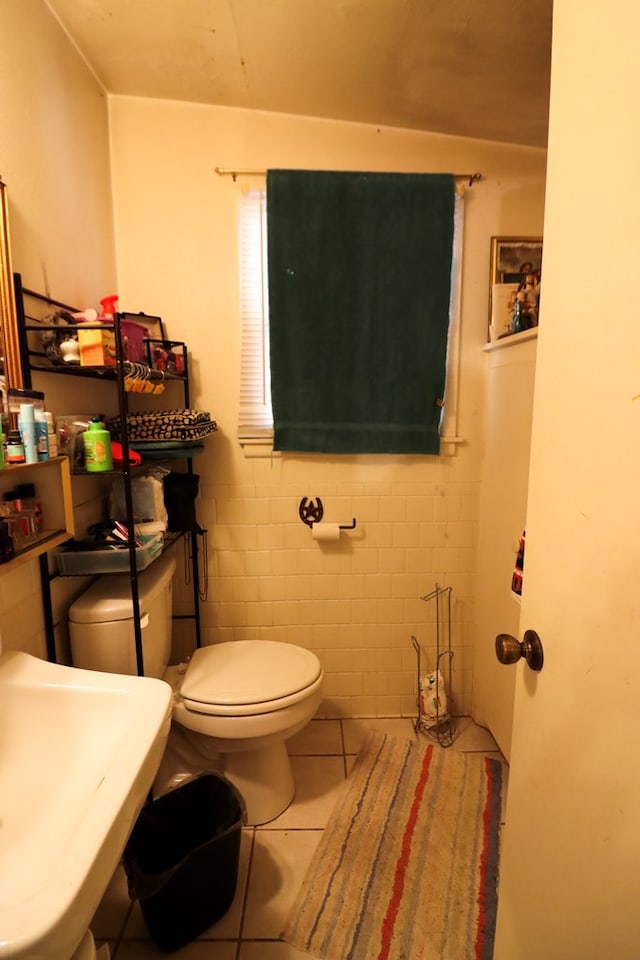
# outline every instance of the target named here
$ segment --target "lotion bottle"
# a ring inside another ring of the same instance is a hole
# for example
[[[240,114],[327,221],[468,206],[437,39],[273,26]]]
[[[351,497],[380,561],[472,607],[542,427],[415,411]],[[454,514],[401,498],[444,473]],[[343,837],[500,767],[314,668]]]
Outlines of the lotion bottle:
[[[85,458],[85,468],[87,472],[104,472],[113,470],[110,434],[99,417],[93,417],[88,428],[83,434],[83,439]]]
[[[33,404],[20,404],[20,409],[18,421],[18,426],[23,442],[26,463],[34,463],[38,461],[35,416],[35,409]]]
[[[50,456],[49,451],[49,444],[48,425],[46,420],[44,411],[35,409],[36,442],[37,454],[38,461],[48,461]]]

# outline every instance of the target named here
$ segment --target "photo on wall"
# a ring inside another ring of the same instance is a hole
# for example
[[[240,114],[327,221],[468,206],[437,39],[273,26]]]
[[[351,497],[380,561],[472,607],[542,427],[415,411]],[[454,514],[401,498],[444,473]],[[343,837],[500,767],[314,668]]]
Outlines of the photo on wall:
[[[541,237],[491,237],[489,303],[489,342],[538,326],[543,241]]]

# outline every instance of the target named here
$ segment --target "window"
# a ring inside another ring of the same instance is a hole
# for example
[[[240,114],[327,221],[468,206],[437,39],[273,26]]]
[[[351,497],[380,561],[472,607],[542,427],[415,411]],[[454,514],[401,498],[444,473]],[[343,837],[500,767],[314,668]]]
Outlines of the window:
[[[266,217],[266,194],[264,190],[245,193],[242,198],[240,222],[240,289],[242,332],[241,377],[238,437],[244,443],[252,441],[267,441],[273,437],[273,423],[270,390]]]
[[[255,190],[242,195],[240,214],[240,291],[242,330],[240,404],[239,409],[238,437],[247,455],[261,455],[269,450],[273,434],[270,388],[267,259],[266,190]],[[441,428],[441,455],[452,455],[461,439],[457,435],[457,409],[459,352],[461,264],[462,256],[463,212],[464,202],[461,196],[456,197],[454,243],[452,272],[450,321],[448,343],[445,404]]]

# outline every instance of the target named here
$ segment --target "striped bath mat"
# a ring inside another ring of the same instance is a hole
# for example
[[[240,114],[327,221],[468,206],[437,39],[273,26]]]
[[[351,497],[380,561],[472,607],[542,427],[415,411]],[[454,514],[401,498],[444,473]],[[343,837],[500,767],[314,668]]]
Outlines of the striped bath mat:
[[[282,935],[290,944],[323,960],[488,960],[492,957],[497,901],[498,845],[501,808],[502,763],[496,759],[444,750],[440,746],[370,733],[357,760],[345,792],[329,820]]]

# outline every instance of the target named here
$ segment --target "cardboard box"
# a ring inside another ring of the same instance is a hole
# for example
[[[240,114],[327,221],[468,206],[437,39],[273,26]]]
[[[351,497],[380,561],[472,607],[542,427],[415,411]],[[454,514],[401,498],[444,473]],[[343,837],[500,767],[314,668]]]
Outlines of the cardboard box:
[[[78,338],[81,366],[116,366],[116,356],[115,335],[113,327],[109,327],[89,329],[83,329],[81,325],[78,329]]]

